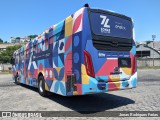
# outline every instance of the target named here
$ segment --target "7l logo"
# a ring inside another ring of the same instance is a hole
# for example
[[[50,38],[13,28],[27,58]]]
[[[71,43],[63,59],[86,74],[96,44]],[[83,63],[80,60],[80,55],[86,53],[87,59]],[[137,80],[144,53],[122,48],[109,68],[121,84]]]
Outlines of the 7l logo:
[[[107,16],[100,15],[100,19],[101,17],[102,19],[101,25],[104,25],[104,27],[109,28],[110,28],[110,25],[108,25],[109,19],[108,20]]]
[[[107,23],[109,23],[109,19],[106,17],[108,16],[100,15],[100,19],[101,17],[102,19],[101,25],[103,25],[103,27],[101,27],[101,33],[109,33],[110,35],[110,25]]]

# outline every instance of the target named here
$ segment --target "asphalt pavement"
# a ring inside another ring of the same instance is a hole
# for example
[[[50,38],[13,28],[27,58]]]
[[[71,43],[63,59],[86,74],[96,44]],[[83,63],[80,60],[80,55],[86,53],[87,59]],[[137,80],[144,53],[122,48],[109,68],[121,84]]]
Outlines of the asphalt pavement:
[[[0,111],[69,111],[68,113],[66,112],[66,114],[72,114],[71,110],[72,111],[85,116],[81,118],[79,117],[77,118],[82,119],[86,119],[86,113],[83,111],[87,111],[87,115],[93,116],[92,120],[93,119],[105,119],[103,115],[103,118],[99,117],[98,118],[94,115],[98,113],[104,114],[106,110],[107,111],[120,111],[160,111],[160,69],[149,69],[145,70],[138,70],[138,84],[137,88],[125,90],[115,91],[105,93],[89,95],[69,97],[64,97],[56,94],[52,94],[50,93],[48,97],[41,97],[39,94],[37,89],[35,88],[24,85],[16,85],[12,79],[12,75],[10,74],[0,74]],[[60,119],[66,119],[66,117],[65,117],[60,116],[63,117]],[[119,118],[116,119],[123,119],[123,117]],[[72,116],[70,119],[74,119]],[[141,119],[147,119],[142,117]],[[137,119],[135,118],[130,118],[133,119]],[[153,119],[157,119],[159,118],[155,118]],[[52,118],[47,118],[50,119]],[[58,119],[60,118],[55,118]],[[151,118],[146,118],[149,119]]]

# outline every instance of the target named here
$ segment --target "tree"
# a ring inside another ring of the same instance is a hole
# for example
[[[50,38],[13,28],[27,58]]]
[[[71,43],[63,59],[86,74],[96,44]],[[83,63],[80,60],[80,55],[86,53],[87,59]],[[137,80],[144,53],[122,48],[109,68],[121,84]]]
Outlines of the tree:
[[[20,37],[16,37],[16,39],[20,39]]]
[[[3,41],[0,37],[0,43],[3,43]]]
[[[13,46],[8,46],[4,52],[3,50],[0,54],[0,62],[2,63],[6,63],[10,62],[10,60],[14,52],[15,51],[21,47],[23,45],[17,45]]]
[[[28,37],[31,39],[33,39],[39,35],[29,35]]]

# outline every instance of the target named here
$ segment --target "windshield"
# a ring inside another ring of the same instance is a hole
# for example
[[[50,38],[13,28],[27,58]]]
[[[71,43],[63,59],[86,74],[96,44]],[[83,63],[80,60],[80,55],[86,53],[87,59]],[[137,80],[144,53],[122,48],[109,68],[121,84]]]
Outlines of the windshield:
[[[131,21],[128,20],[123,18],[108,14],[92,12],[90,12],[90,16],[91,26],[93,33],[96,35],[108,36],[115,37],[126,38],[131,39],[132,37],[132,25]]]

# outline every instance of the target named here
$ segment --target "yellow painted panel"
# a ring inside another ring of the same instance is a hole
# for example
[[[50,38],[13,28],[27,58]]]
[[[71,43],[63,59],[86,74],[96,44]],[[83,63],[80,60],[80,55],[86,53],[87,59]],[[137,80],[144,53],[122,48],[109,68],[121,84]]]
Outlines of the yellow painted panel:
[[[65,74],[61,81],[66,82],[65,79]]]
[[[81,68],[82,78],[82,84],[89,84],[89,77],[86,72],[86,69],[84,64],[81,64]]]
[[[68,36],[72,35],[72,28],[73,18],[70,16],[66,18],[65,23],[65,37]]]
[[[78,95],[78,93],[79,92],[75,91],[74,90],[73,95]]]
[[[54,68],[57,70],[58,74],[58,76],[61,69],[61,67],[56,67],[58,68]]]
[[[122,68],[123,72],[128,75],[131,75],[132,70],[130,69],[132,68]]]
[[[89,84],[89,78],[91,78],[87,75],[83,75],[82,73],[82,84]]]
[[[49,91],[49,89],[46,83],[45,84],[45,90],[48,91]]]
[[[86,70],[86,68],[84,64],[81,64],[81,73],[87,75]]]
[[[116,87],[119,89],[120,89],[120,82],[115,82]]]
[[[115,81],[116,81],[120,80],[120,76],[110,75],[109,78],[110,76],[110,80],[114,82]]]

